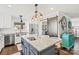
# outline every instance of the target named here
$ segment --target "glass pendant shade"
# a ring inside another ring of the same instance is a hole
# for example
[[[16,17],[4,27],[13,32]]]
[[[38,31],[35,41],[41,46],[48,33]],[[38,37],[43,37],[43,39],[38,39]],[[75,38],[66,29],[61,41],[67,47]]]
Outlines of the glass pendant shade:
[[[38,8],[37,9],[38,4],[35,4],[35,13],[33,17],[32,15],[32,20],[39,20],[43,18],[43,14],[37,10]]]

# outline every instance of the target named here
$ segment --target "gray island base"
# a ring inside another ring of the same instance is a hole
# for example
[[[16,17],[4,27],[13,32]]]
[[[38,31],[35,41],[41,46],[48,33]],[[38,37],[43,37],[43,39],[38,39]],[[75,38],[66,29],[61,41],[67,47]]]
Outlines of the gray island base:
[[[56,49],[55,43],[59,41],[58,39],[54,39],[46,38],[36,38],[36,40],[29,40],[26,36],[22,36],[21,38],[22,50],[22,54],[25,55],[55,55],[56,54],[55,47]]]

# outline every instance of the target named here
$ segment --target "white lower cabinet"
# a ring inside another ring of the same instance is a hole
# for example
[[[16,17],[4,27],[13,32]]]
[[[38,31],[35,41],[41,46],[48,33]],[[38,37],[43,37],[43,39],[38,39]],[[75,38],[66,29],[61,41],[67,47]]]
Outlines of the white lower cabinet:
[[[0,52],[4,46],[4,36],[0,36]]]
[[[4,45],[7,46],[13,44],[15,44],[15,34],[5,34],[4,37]]]
[[[21,43],[21,38],[19,37],[15,37],[15,45],[17,43]]]
[[[15,45],[17,43],[21,43],[21,41],[20,34],[16,34],[15,37]]]

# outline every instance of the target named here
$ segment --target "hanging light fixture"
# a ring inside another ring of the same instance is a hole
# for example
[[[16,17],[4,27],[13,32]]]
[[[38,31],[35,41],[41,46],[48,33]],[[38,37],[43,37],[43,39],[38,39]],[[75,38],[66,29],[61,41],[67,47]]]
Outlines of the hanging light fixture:
[[[23,16],[21,15],[19,15],[21,22],[23,22],[22,19]]]
[[[35,6],[35,13],[33,17],[32,15],[32,20],[42,20],[43,18],[43,14],[42,13],[38,11],[38,4],[33,5]]]

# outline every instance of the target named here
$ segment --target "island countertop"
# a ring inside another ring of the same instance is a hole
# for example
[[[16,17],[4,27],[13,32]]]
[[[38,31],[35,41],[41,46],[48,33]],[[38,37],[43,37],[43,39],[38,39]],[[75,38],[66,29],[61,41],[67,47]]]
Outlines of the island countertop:
[[[41,38],[35,38],[37,39],[32,41],[28,39],[27,39],[26,35],[21,37],[25,40],[31,45],[38,51],[40,52],[41,51],[45,49],[54,45],[61,40],[58,39],[53,39],[49,37],[50,38],[43,38],[39,37]]]

